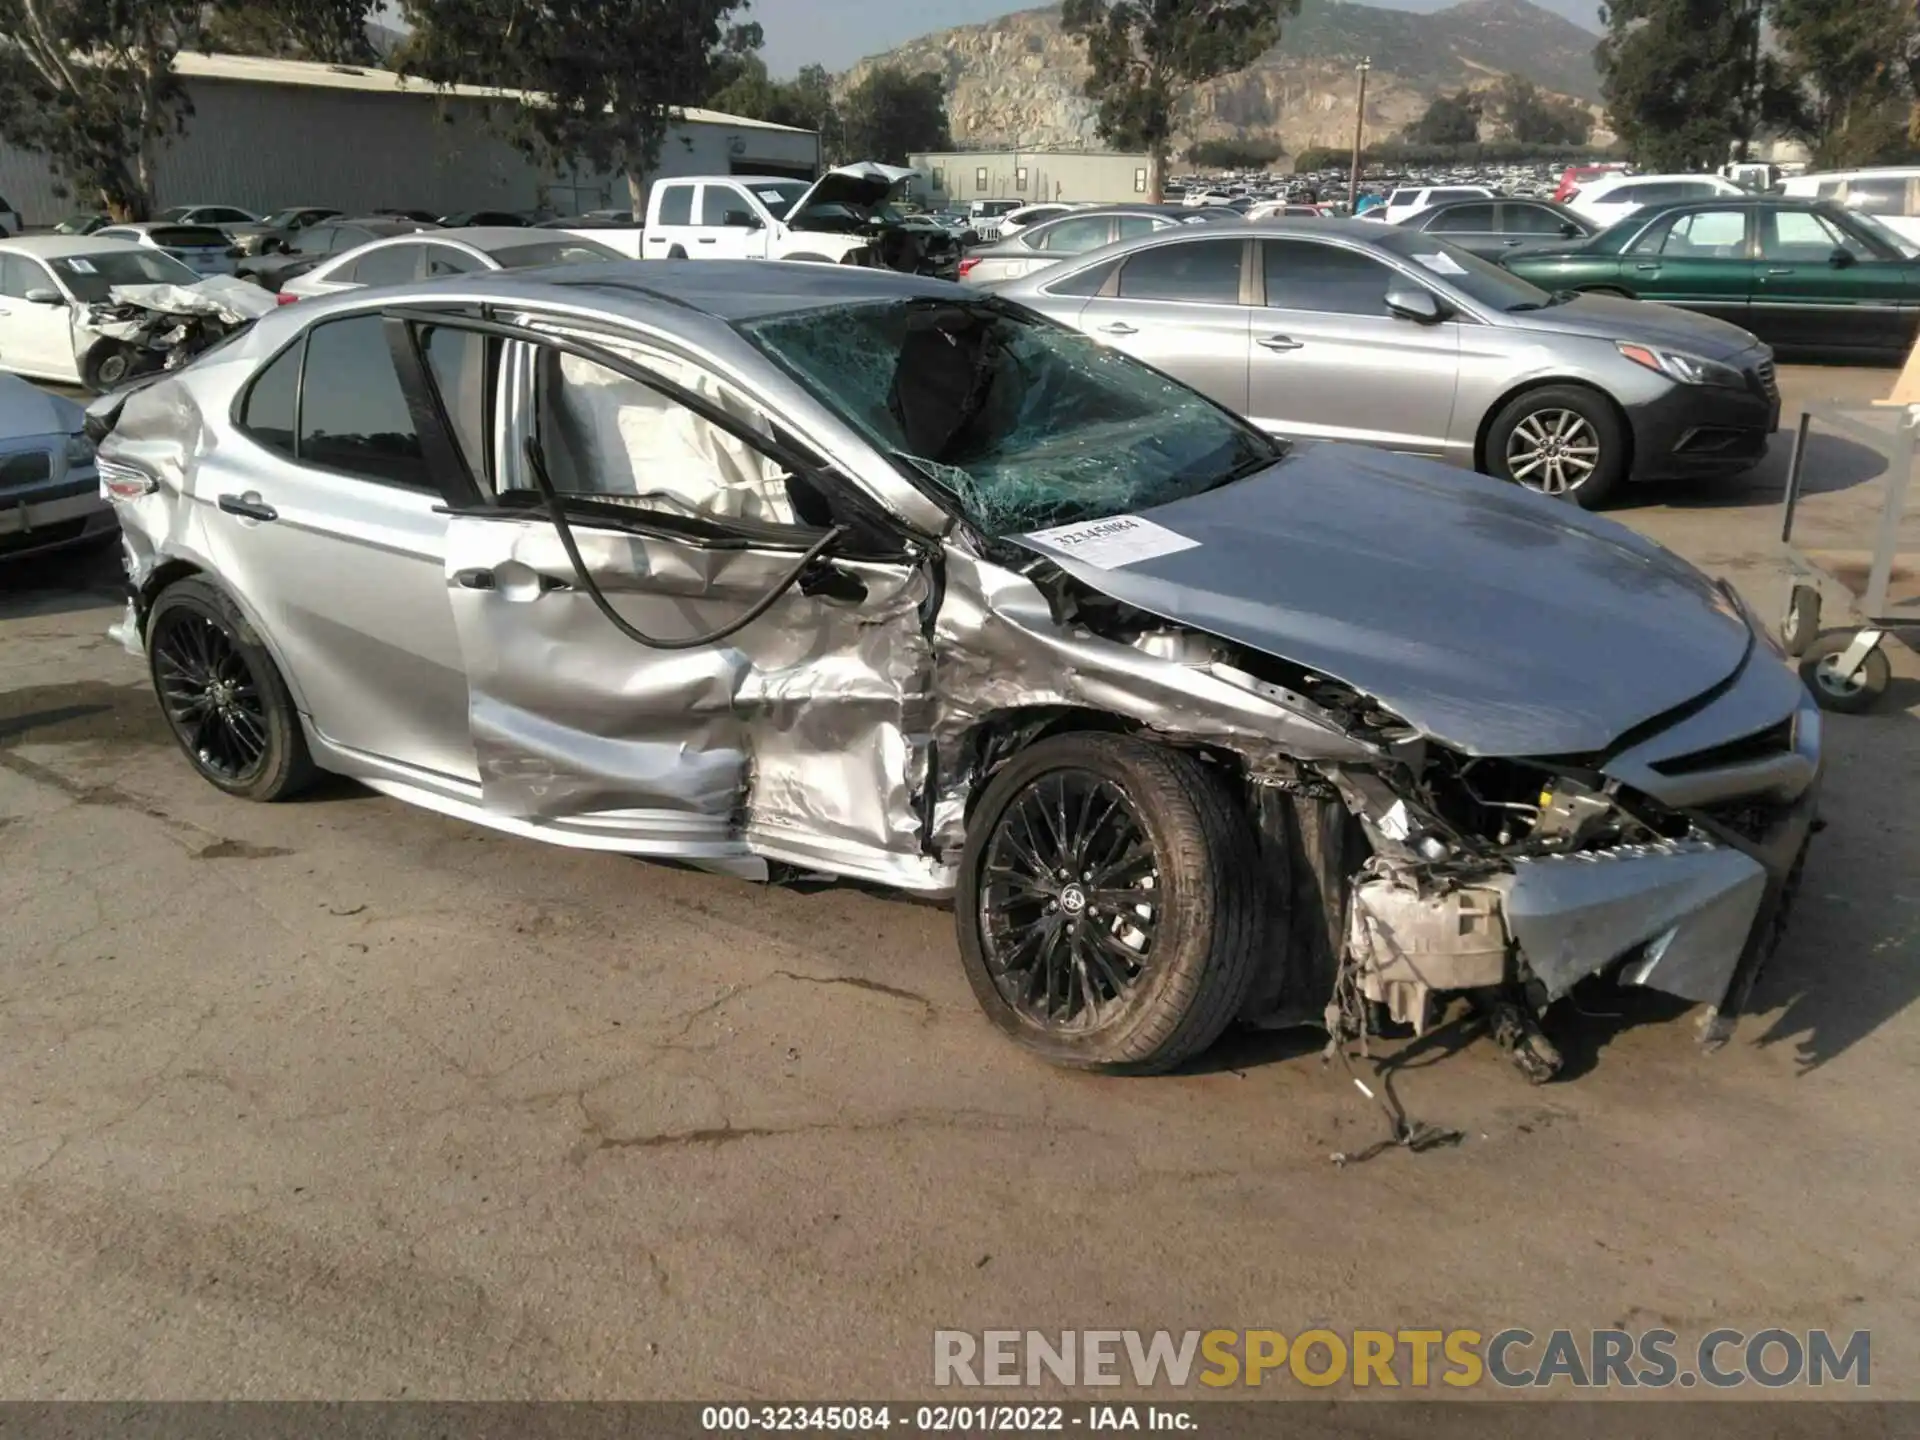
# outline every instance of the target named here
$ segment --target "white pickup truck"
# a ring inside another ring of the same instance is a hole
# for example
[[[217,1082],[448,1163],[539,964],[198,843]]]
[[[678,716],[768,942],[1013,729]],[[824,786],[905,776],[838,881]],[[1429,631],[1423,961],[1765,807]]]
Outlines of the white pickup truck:
[[[813,183],[779,177],[705,176],[663,178],[652,185],[639,255],[646,259],[767,259],[859,264],[952,278],[957,272],[960,248],[956,237],[937,225],[900,215],[889,203],[919,172],[869,161],[832,170]]]

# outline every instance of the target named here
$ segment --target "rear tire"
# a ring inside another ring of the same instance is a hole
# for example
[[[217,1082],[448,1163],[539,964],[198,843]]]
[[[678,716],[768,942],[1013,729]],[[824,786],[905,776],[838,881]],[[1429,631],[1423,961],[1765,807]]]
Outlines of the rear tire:
[[[1057,1066],[1135,1074],[1164,1071],[1207,1049],[1241,1010],[1255,981],[1262,896],[1253,830],[1220,777],[1190,754],[1128,736],[1079,732],[1041,740],[1011,760],[985,789],[969,826],[955,908],[960,948],[969,983],[986,1014],[1017,1043]]]
[[[226,594],[203,579],[187,577],[167,587],[156,600],[146,621],[145,637],[150,676],[170,730],[195,769],[209,783],[231,795],[268,803],[288,798],[310,785],[316,773],[290,693],[268,651],[242,612]]]
[[[1505,404],[1489,428],[1485,449],[1486,472],[1535,491],[1571,501],[1589,510],[1604,505],[1627,475],[1628,439],[1624,423],[1607,400],[1591,390],[1571,385],[1549,385],[1524,392]]]

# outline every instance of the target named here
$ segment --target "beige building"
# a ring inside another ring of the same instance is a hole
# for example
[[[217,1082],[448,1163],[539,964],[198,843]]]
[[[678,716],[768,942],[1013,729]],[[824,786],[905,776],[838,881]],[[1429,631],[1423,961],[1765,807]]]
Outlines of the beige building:
[[[1007,150],[914,154],[909,162],[926,176],[921,192],[935,204],[964,204],[975,200],[1074,201],[1122,202],[1142,199],[1147,195],[1148,159],[1145,154],[1011,149]]]
[[[158,152],[156,205],[229,204],[264,212],[284,206],[325,205],[360,214],[380,206],[423,209],[433,212],[549,206],[563,213],[629,205],[625,177],[588,172],[557,174],[531,160],[487,124],[488,108],[521,104],[521,96],[467,85],[437,88],[383,69],[185,52],[175,60],[194,110],[185,130]],[[819,172],[820,142],[815,133],[704,110],[688,110],[663,145],[659,174],[772,174],[811,179]],[[45,157],[0,142],[0,190],[33,226],[50,225],[72,211],[93,208],[90,200],[60,196]]]

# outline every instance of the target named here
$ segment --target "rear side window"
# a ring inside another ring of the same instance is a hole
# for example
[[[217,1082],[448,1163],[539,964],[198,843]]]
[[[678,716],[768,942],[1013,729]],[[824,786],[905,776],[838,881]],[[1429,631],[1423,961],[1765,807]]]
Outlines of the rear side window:
[[[1914,213],[1909,201],[1907,180],[1899,178],[1878,178],[1874,179],[1856,179],[1844,183],[1844,205],[1867,214],[1905,217]],[[1830,192],[1823,188],[1822,198],[1831,198]]]
[[[227,249],[230,243],[224,233],[214,228],[202,226],[169,226],[152,229],[149,233],[154,244],[163,248],[214,248]]]
[[[1071,255],[1080,254],[1107,243],[1111,222],[1105,217],[1062,220],[1041,232],[1034,247],[1049,252]]]
[[[254,379],[244,402],[240,419],[241,428],[258,443],[291,459],[295,457],[296,401],[304,342],[297,342],[285,350]]]
[[[398,245],[380,248],[366,254],[348,268],[350,272],[341,278],[363,285],[399,284],[414,279],[418,273],[421,246]]]
[[[1170,243],[1128,257],[1118,283],[1120,298],[1201,303],[1236,304],[1240,297],[1243,242],[1238,239],[1213,239]]]
[[[1476,197],[1480,194],[1479,190],[1464,188],[1442,188],[1430,192],[1429,203],[1440,203],[1457,199],[1464,199]]]
[[[662,192],[658,213],[658,223],[662,225],[686,226],[692,224],[693,189],[691,185],[678,184],[665,186]]]
[[[426,273],[429,277],[449,274],[473,272],[482,268],[481,263],[471,255],[450,245],[431,245],[424,247],[427,258]]]
[[[385,483],[432,490],[416,431],[395,371],[381,316],[370,314],[315,325],[309,332],[300,399],[297,454],[300,461]]]
[[[1419,198],[1420,192],[1416,190],[1396,189],[1389,195],[1386,203],[1391,206],[1398,206],[1412,204]]]

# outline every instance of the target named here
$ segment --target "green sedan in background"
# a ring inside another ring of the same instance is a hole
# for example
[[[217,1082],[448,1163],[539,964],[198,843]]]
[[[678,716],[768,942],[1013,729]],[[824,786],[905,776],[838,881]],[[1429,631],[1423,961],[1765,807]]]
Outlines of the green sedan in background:
[[[1783,354],[1802,358],[1899,362],[1912,346],[1920,315],[1920,249],[1871,217],[1823,201],[1724,196],[1638,211],[1588,240],[1528,247],[1505,255],[1504,266],[1546,290],[1620,295],[1678,305],[1742,326]]]

